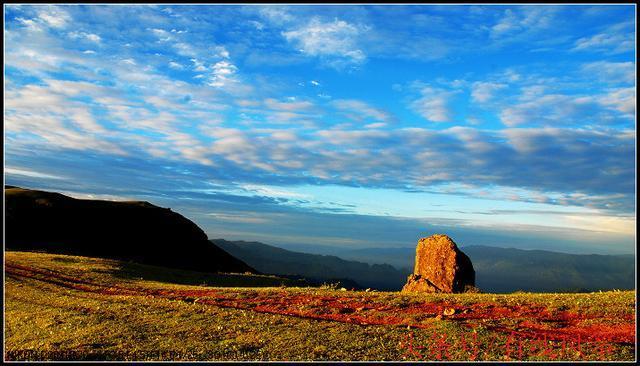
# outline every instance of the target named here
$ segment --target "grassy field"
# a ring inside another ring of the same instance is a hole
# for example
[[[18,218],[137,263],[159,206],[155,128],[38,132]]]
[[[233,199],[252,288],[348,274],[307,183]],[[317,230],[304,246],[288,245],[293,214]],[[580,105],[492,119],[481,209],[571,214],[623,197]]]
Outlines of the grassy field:
[[[208,275],[102,259],[23,252],[5,252],[5,359],[13,360],[358,360],[635,360],[635,291],[620,291],[584,294],[404,294],[388,292],[346,291],[340,289],[291,287],[297,282],[274,277],[238,274]]]

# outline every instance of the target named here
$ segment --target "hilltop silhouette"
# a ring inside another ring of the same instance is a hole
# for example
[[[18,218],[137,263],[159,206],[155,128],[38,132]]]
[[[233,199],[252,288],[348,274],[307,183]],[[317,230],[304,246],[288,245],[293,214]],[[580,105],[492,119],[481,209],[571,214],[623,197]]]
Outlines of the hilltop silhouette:
[[[110,258],[126,260],[140,263],[205,272],[258,272],[250,266],[208,241],[207,235],[193,222],[169,209],[156,206],[148,202],[134,201],[120,202],[97,200],[76,199],[56,193],[5,186],[6,250],[27,250]]]

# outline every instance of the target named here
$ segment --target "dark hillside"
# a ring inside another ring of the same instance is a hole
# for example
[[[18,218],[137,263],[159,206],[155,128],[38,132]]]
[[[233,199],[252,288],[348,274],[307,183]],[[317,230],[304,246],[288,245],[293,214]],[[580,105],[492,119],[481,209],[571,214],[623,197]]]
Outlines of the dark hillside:
[[[76,199],[61,194],[6,186],[5,190],[6,250],[26,250],[120,259],[141,263],[206,272],[256,272],[253,268],[208,241],[206,235],[195,223],[168,209],[155,206],[147,202],[122,202]]]

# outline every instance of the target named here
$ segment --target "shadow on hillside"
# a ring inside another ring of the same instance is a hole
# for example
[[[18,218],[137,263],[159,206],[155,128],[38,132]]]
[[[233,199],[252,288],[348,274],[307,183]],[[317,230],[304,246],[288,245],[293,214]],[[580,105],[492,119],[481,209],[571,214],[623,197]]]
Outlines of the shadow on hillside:
[[[140,264],[132,262],[118,262],[115,268],[96,271],[127,281],[133,282],[143,280],[171,284],[203,286],[218,287],[278,287],[282,286],[293,287],[304,287],[310,285],[304,279],[290,278],[280,277],[282,276],[233,273],[209,273],[192,271]]]

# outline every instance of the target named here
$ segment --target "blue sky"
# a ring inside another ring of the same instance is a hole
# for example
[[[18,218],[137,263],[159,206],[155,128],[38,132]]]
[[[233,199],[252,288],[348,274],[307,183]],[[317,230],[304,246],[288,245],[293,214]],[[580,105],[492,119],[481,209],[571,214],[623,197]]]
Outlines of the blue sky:
[[[200,225],[213,238],[244,239],[289,246],[306,245],[353,247],[409,247],[420,237],[439,232],[449,233],[461,245],[481,244],[585,253],[634,253],[635,244],[635,7],[631,5],[537,6],[275,6],[5,5],[5,111],[5,183],[64,192],[77,197],[144,200],[179,211]]]

